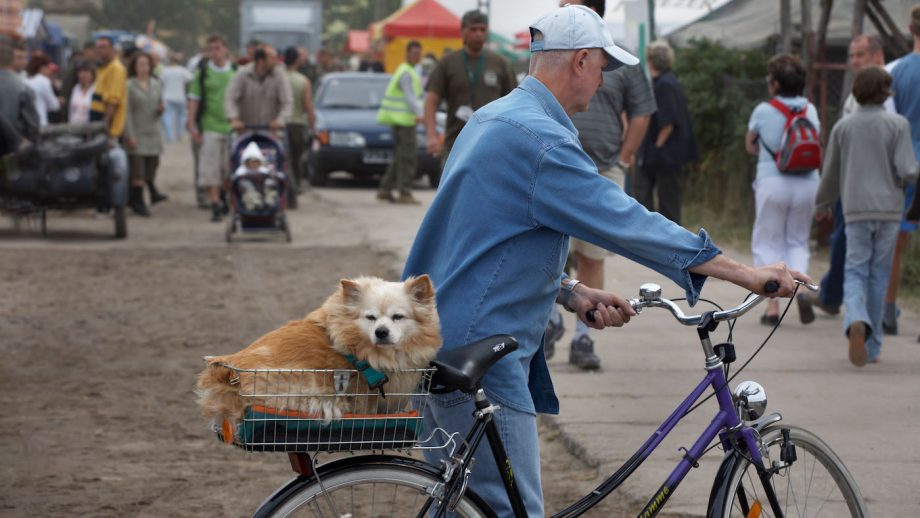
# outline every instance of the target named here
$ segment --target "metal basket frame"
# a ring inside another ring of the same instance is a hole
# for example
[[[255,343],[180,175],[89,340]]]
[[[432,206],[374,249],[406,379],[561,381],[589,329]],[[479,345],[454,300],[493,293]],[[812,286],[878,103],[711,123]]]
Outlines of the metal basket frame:
[[[441,437],[435,429],[420,444],[419,437],[425,417],[425,400],[430,394],[433,367],[382,372],[389,378],[382,391],[370,389],[361,372],[351,369],[243,369],[224,364],[232,373],[230,382],[239,386],[239,396],[243,414],[238,424],[221,423],[219,433],[225,442],[231,442],[248,451],[329,452],[370,450],[456,447],[457,438],[441,430],[446,442],[439,446],[432,445],[436,437]]]

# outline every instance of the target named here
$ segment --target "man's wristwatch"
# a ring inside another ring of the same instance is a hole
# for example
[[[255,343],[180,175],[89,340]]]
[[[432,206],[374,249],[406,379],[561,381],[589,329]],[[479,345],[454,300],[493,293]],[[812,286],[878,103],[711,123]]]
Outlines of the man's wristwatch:
[[[567,311],[574,313],[576,311],[568,305],[575,288],[581,282],[575,279],[569,278],[562,281],[558,301]]]

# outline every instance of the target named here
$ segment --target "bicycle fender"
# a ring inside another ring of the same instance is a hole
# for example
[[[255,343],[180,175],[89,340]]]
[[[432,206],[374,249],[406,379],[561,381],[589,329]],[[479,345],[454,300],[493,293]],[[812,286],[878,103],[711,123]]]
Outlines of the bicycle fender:
[[[719,468],[714,479],[707,508],[707,517],[711,518],[724,516],[723,502],[726,501],[725,495],[730,477],[736,463],[741,459],[741,455],[733,449],[724,456]]]

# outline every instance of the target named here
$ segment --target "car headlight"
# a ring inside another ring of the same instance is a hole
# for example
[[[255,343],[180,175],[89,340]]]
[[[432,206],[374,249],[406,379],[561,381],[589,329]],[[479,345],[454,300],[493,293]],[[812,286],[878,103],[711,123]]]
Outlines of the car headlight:
[[[366,142],[364,136],[357,132],[345,132],[333,131],[329,133],[329,142],[331,146],[350,147],[366,147]]]

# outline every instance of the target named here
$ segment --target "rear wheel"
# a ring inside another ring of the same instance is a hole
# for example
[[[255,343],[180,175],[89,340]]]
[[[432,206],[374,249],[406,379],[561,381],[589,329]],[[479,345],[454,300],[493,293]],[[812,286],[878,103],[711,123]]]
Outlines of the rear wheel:
[[[235,234],[236,228],[236,215],[231,215],[228,219],[227,224],[225,228],[225,239],[227,243],[232,242],[232,236],[234,232]]]
[[[823,516],[832,517],[867,517],[868,513],[861,493],[854,479],[837,455],[818,437],[804,429],[782,425],[769,428],[762,433],[762,441],[767,454],[764,458],[766,464],[778,468],[769,480],[785,517]],[[756,468],[744,458],[740,456],[728,475],[726,485],[720,492],[724,500],[718,503],[710,515],[722,518],[776,517],[766,495]],[[788,430],[790,442],[795,446],[796,460],[791,463],[781,460],[781,452],[784,442],[782,430]]]
[[[328,181],[328,172],[319,164],[317,162],[315,155],[311,155],[307,162],[307,174],[309,181],[312,186],[319,187],[325,186]]]
[[[352,518],[375,517],[415,516],[420,512],[432,492],[440,488],[440,479],[430,467],[410,459],[392,458],[386,461],[373,461],[353,463],[343,468],[337,468],[333,465],[328,469],[320,469],[321,486],[316,477],[300,477],[271,497],[256,512],[253,517],[277,517],[300,516],[335,517],[348,516]],[[456,515],[463,517],[479,517],[494,516],[477,495],[468,490],[459,500],[455,509]]]
[[[123,239],[127,237],[127,227],[125,207],[123,206],[117,206],[113,208],[115,236],[116,239]]]

